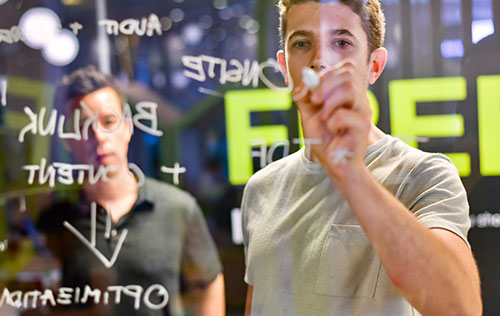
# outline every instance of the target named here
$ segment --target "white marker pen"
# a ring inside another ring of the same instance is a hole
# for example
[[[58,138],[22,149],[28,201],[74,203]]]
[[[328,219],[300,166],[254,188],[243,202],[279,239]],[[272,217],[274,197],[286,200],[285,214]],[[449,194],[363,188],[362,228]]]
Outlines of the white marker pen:
[[[312,69],[305,66],[302,70],[302,79],[304,83],[309,89],[313,89],[320,85],[320,81],[318,74]]]
[[[306,67],[305,66],[302,70],[302,80],[305,85],[308,89],[304,88],[298,95],[294,96],[294,101],[295,101],[302,99],[307,93],[307,92],[319,86],[320,82],[319,76],[318,76],[316,72],[310,68]]]

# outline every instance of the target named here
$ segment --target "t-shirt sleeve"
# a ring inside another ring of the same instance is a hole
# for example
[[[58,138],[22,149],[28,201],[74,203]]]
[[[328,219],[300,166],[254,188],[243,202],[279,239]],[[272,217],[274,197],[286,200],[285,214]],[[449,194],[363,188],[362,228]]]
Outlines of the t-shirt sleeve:
[[[399,199],[411,210],[422,224],[429,228],[440,228],[448,230],[454,233],[463,239],[470,248],[470,246],[467,240],[467,234],[470,227],[469,210],[469,206],[465,189],[462,183],[457,170],[448,157],[440,154],[432,154],[424,159],[414,167],[404,180],[400,189]]]
[[[241,208],[242,231],[245,259],[245,269],[244,280],[247,284],[252,285],[253,283],[251,280],[249,270],[248,250],[249,244],[248,220],[248,207],[249,209],[248,201],[250,182],[245,187],[242,199]]]
[[[203,286],[207,285],[215,279],[218,274],[222,272],[222,267],[215,244],[210,234],[201,209],[193,198],[189,203],[185,226],[185,240],[182,257],[181,268],[184,279],[190,284],[197,286]]]

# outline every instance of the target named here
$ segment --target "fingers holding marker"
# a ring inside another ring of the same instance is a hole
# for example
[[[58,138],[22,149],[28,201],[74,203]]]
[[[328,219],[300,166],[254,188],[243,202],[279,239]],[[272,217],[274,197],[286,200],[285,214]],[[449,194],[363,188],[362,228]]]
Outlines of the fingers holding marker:
[[[309,114],[307,117],[315,116],[318,120],[316,120],[316,124],[326,123],[329,119],[338,109],[343,108],[362,114],[367,110],[367,116],[371,115],[366,94],[363,90],[363,86],[356,75],[355,63],[351,59],[347,59],[340,62],[332,68],[326,69],[317,74],[312,68],[304,67],[302,70],[302,79],[299,86],[294,88],[293,99],[298,105],[301,114]]]
[[[318,73],[310,68],[302,68],[302,84],[294,90],[294,100],[298,102],[303,124],[306,124],[305,129],[311,135],[321,138],[322,146],[312,146],[312,152],[333,175],[341,175],[345,168],[339,168],[340,165],[351,165],[351,161],[359,161],[363,159],[371,124],[371,112],[365,89],[366,87],[358,73],[355,62],[349,58],[340,62],[333,67],[324,70]]]
[[[346,59],[330,70],[329,70],[324,74],[319,74],[311,68],[305,67],[302,70],[302,83],[301,88],[306,87],[308,89],[301,89],[301,93],[305,90],[313,91],[315,89],[323,82],[320,80],[320,76],[323,77],[332,77],[328,76],[328,72],[334,72],[338,71],[345,72],[352,74],[353,72],[348,69],[342,69],[341,67],[344,65],[351,65],[352,63],[351,59]],[[297,99],[300,99],[304,96],[298,97],[297,95]],[[338,75],[337,74],[334,78]]]
[[[369,129],[369,126],[367,126],[367,120],[364,119],[364,117],[355,112],[348,110],[349,109],[339,108],[326,122],[327,130],[335,136],[340,136],[344,135],[348,131],[352,131],[357,130],[361,131]]]
[[[348,70],[345,69],[337,71],[329,71],[321,75],[321,82],[319,86],[315,89],[311,91],[311,102],[317,104],[321,104],[328,100],[328,98],[332,96],[340,86],[346,82],[352,81],[352,73]]]
[[[320,73],[319,76],[320,83],[317,87],[311,90],[311,103],[316,104],[325,104],[333,96],[339,94],[355,94],[357,89],[359,79],[356,76],[355,62],[350,59],[346,59],[337,64],[333,67],[325,70]]]
[[[356,101],[356,95],[355,88],[352,82],[348,80],[340,83],[336,87],[331,90],[329,95],[325,98],[322,110],[322,114],[321,116],[323,120],[327,120],[334,112],[341,108],[350,109],[354,109],[354,105]]]
[[[342,108],[350,110],[368,118],[371,119],[372,111],[369,105],[369,101],[365,91],[351,81],[346,81],[337,87],[330,97],[325,100],[321,116],[323,120],[327,120],[331,116],[338,110]]]
[[[305,66],[302,70],[302,80],[301,85],[293,89],[293,100],[297,102],[305,98],[309,91],[315,88],[320,84],[320,80],[318,76],[315,71]]]
[[[367,145],[367,139],[372,121],[367,120],[365,116],[361,114],[351,110],[343,108],[338,108],[328,120],[326,123],[326,129],[332,136],[326,146],[326,150],[330,156],[334,165],[341,163],[342,164],[346,164],[350,159],[362,160],[364,156],[364,151]]]

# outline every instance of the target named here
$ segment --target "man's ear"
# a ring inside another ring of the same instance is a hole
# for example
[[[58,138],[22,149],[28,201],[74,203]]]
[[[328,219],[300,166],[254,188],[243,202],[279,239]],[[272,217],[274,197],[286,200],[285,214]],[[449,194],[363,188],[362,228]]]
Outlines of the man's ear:
[[[123,119],[122,124],[126,125],[125,126],[125,135],[127,143],[128,144],[130,143],[133,132],[132,133],[133,128],[133,124],[132,120],[129,120]],[[123,113],[122,114],[123,116]]]
[[[374,84],[378,78],[379,78],[383,71],[385,67],[388,53],[386,49],[382,47],[375,49],[371,54],[370,58],[369,81],[368,79],[369,84]]]
[[[279,50],[277,53],[277,60],[280,66],[280,70],[287,86],[289,85],[288,74],[285,54],[283,50]]]

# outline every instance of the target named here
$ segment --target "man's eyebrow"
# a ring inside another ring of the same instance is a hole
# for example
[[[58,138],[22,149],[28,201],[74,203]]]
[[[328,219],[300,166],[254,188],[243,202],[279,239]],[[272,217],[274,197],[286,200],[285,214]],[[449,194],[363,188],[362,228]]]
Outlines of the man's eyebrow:
[[[299,30],[294,32],[289,35],[287,41],[290,41],[293,37],[300,36],[312,36],[312,32],[304,30]]]
[[[100,117],[101,118],[103,119],[116,118],[118,119],[116,114],[110,113],[103,113],[105,114],[101,114]]]
[[[333,29],[329,31],[330,36],[331,35],[346,35],[355,38],[355,35],[348,30],[346,29]]]
[[[330,35],[345,35],[356,38],[357,37],[348,30],[346,29],[335,29],[331,30],[327,33],[330,33]]]
[[[356,37],[353,33],[346,29],[333,29],[328,32],[331,35],[346,35],[351,37],[356,38]],[[287,41],[291,41],[294,37],[299,36],[311,36],[314,34],[310,31],[304,30],[299,30],[290,34],[287,40]]]

